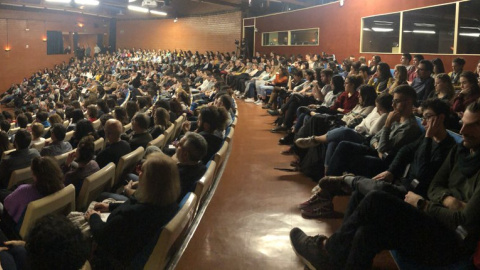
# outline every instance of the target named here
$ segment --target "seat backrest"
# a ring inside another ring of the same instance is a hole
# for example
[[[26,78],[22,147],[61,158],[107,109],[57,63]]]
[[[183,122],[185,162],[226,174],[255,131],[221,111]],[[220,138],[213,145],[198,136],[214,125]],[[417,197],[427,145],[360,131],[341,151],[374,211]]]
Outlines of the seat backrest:
[[[8,133],[9,135],[13,135],[17,133],[17,132],[20,128],[18,126],[17,128],[13,128],[9,129]]]
[[[47,134],[50,129],[50,127],[48,127],[44,129],[43,135]]]
[[[102,191],[109,191],[112,187],[115,177],[115,164],[111,162],[101,169],[95,173],[87,177],[83,182],[79,195],[77,199],[77,211],[85,211],[90,203],[96,199]]]
[[[214,159],[217,165],[217,167],[221,166],[225,158],[229,143],[228,142],[224,142],[222,146],[219,151],[215,154]]]
[[[211,161],[209,166],[207,170],[201,179],[197,181],[194,193],[197,197],[197,204],[195,208],[197,210],[206,193],[210,188],[213,182],[214,176],[216,169],[216,163],[215,161]]]
[[[10,177],[9,182],[7,188],[9,189],[14,186],[19,184],[26,183],[33,183],[33,178],[32,173],[30,167],[25,167],[27,168],[18,169],[13,171]]]
[[[174,125],[175,125],[174,132],[171,139],[172,140],[177,139],[180,134],[182,125],[185,120],[186,116],[184,115],[182,115],[176,119]]]
[[[175,125],[173,124],[168,128],[167,129],[164,133],[166,139],[165,140],[165,145],[167,145],[173,140],[174,136]]]
[[[69,120],[65,120],[63,123],[64,127],[67,128],[69,126],[70,122]]]
[[[132,128],[132,124],[130,123],[123,126],[123,132],[126,132]]]
[[[215,154],[214,159],[217,165],[216,168],[215,176],[216,175],[224,160],[227,152],[229,143],[226,141],[225,141],[219,151]]]
[[[71,212],[75,210],[75,187],[71,184],[61,190],[55,193],[38,200],[33,201],[29,203],[26,209],[24,219],[22,225],[20,229],[20,235],[24,240],[29,230],[35,223],[39,219],[44,216],[48,214],[62,214],[66,215]]]
[[[175,243],[179,238],[182,233],[190,224],[192,220],[195,213],[196,197],[194,193],[190,193],[190,195],[185,203],[182,207],[169,223],[165,226],[161,232],[156,244],[146,264],[145,265],[144,269],[164,269],[171,255],[174,253],[175,249],[171,247],[173,247]]]
[[[9,154],[17,150],[15,149],[9,149],[11,150],[7,150],[2,153],[2,157],[1,158],[3,159]]]
[[[40,141],[42,142],[37,142],[32,145],[32,149],[33,148],[39,151],[40,152],[45,145],[45,141]]]
[[[238,121],[238,117],[235,117],[235,118],[231,125],[232,127],[236,127]]]
[[[67,132],[65,136],[64,141],[66,142],[71,141],[69,140],[73,137],[74,133],[74,130]]]
[[[76,151],[76,149],[74,149],[70,151],[60,155],[54,156],[54,158],[57,162],[60,165],[58,166],[62,166],[65,163],[67,158],[70,153]]]
[[[225,137],[226,143],[227,141],[230,145],[233,138],[235,128],[233,126],[229,128],[231,129],[230,130],[226,138]]]
[[[94,129],[97,130],[100,128],[101,124],[100,119],[98,119],[92,122],[92,124]]]
[[[165,135],[163,134],[153,140],[148,143],[148,146],[156,146],[160,148],[162,150],[165,145],[166,140],[165,139]]]
[[[133,169],[137,163],[141,160],[144,153],[144,148],[142,147],[138,147],[137,149],[121,157],[117,165],[115,176],[115,181],[112,186],[116,188],[119,182],[126,174],[127,173]]]
[[[94,152],[97,153],[104,149],[104,138],[100,137],[100,138],[94,141]]]

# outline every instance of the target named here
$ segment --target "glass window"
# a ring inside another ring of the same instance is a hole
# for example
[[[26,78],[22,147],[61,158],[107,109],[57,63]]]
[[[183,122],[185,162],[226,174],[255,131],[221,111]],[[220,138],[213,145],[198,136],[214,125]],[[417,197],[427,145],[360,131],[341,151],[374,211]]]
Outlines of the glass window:
[[[362,52],[373,52],[394,53],[398,53],[400,24],[400,13],[394,13],[396,14],[381,15],[367,18],[363,18],[362,43]]]
[[[306,30],[301,30],[291,31],[291,41],[290,45],[318,45],[318,29],[308,29]]]
[[[402,52],[422,53],[433,53],[452,54],[454,45],[454,37],[456,5],[453,4],[449,5],[445,5],[403,12]]]
[[[263,46],[271,46],[288,45],[288,32],[286,31],[284,32],[275,32],[263,33]]]
[[[457,54],[480,54],[480,13],[478,12],[480,9],[480,1],[470,1],[466,2],[460,2],[459,19],[459,24],[457,44]]]

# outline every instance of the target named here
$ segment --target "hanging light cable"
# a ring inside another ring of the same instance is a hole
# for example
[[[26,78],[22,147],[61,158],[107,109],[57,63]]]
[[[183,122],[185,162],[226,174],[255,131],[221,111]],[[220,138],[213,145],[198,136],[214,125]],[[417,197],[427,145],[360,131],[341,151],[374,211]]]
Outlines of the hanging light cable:
[[[9,39],[8,26],[8,19],[6,19],[6,44],[5,51],[8,52],[11,50],[9,43]]]

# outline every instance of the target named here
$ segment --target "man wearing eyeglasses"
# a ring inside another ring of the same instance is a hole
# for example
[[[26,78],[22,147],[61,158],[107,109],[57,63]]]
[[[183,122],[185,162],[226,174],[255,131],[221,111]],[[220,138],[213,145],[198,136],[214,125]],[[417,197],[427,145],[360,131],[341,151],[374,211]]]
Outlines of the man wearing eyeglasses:
[[[329,238],[323,235],[309,237],[301,230],[295,227],[290,233],[290,238],[295,251],[310,269],[371,269],[374,256],[382,250],[397,250],[401,256],[418,264],[430,266],[446,266],[473,257],[478,257],[477,245],[480,238],[480,171],[480,102],[477,101],[468,106],[462,118],[463,125],[461,131],[463,142],[452,149],[434,177],[428,191],[428,198],[419,195],[409,191],[403,201],[388,193],[380,191],[370,192],[358,205],[354,212],[345,219],[340,229]],[[424,115],[424,118],[431,119],[435,116]]]
[[[433,72],[433,64],[428,60],[421,60],[416,72],[417,72],[417,77],[413,80],[411,85],[417,93],[417,100],[420,102],[426,99],[431,92],[435,90],[434,79],[430,76]]]

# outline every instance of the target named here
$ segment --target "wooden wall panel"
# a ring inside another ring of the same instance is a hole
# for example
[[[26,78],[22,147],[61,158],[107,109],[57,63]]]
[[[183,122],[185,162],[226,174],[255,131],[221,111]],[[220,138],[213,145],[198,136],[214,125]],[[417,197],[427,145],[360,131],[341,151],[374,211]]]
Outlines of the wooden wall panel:
[[[237,12],[197,17],[179,18],[176,23],[171,19],[147,20],[139,20],[117,21],[117,48],[133,48],[131,47],[146,49],[179,49],[203,52],[207,50],[224,52],[229,51],[234,51],[236,47],[234,41],[241,38],[241,33],[242,23],[241,12]]]

